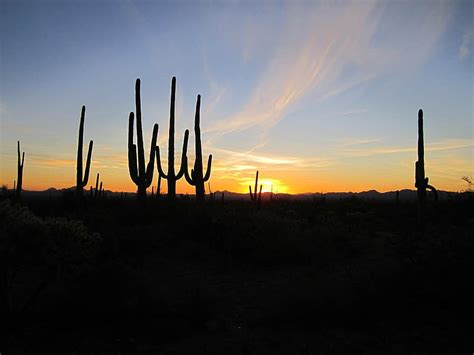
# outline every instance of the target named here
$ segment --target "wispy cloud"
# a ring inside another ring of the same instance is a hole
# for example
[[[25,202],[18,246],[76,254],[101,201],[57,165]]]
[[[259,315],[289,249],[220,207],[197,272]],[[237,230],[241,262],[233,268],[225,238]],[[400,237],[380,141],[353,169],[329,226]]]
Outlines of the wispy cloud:
[[[432,2],[424,4],[414,4],[403,28],[390,29],[391,37],[395,32],[397,37],[387,42],[375,38],[379,29],[385,25],[381,19],[387,9],[375,2],[343,2],[330,6],[324,3],[309,9],[306,2],[294,4],[288,11],[288,18],[277,47],[269,51],[270,55],[267,68],[253,91],[250,99],[239,111],[216,124],[206,131],[217,135],[222,135],[256,126],[266,129],[276,124],[306,95],[311,91],[315,100],[324,100],[339,94],[376,77],[390,69],[400,66],[416,66],[424,61],[442,32],[443,33],[451,13],[449,4],[442,2]],[[259,33],[253,35],[258,38]]]
[[[343,139],[342,141],[342,145],[343,147],[354,146],[365,145],[370,144],[377,143],[381,141],[382,140],[377,138],[361,139],[355,139],[350,138],[346,139]]]
[[[469,56],[471,44],[474,38],[474,28],[470,28],[464,32],[462,38],[461,43],[459,47],[458,52],[459,59],[463,60]]]
[[[287,188],[282,181],[276,181],[273,173],[277,172],[279,173],[287,171],[294,173],[305,171],[320,171],[336,164],[336,160],[329,158],[303,158],[299,157],[256,154],[252,152],[238,152],[230,150],[217,148],[213,147],[212,150],[218,159],[215,159],[213,170],[219,179],[236,181],[238,184],[246,186],[254,179],[255,170],[259,170],[263,176],[271,177],[273,180],[265,179],[266,191],[271,185],[278,186],[281,193]]]
[[[376,155],[417,152],[417,146],[405,147],[383,147],[379,146],[375,147],[347,148],[353,144],[345,145],[342,147],[341,151],[343,155],[348,156],[355,156],[362,157]],[[469,139],[447,139],[439,142],[429,144],[425,144],[425,151],[431,152],[442,151],[454,150],[472,147],[474,147],[474,142]]]
[[[363,114],[369,112],[369,110],[365,108],[355,108],[353,109],[347,110],[340,113],[340,115],[345,116],[356,115]]]

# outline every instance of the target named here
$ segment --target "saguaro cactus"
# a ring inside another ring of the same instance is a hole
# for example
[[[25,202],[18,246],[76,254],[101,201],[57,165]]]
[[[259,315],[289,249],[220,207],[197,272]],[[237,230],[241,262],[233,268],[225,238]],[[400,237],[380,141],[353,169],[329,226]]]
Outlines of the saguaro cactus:
[[[17,167],[17,175],[16,192],[16,196],[19,198],[21,194],[22,188],[23,172],[24,162],[25,152],[22,153],[22,157],[20,160],[20,141],[17,141],[17,152],[18,156]]]
[[[203,174],[202,155],[201,137],[200,126],[200,107],[201,97],[199,94],[197,98],[195,116],[194,130],[195,134],[195,158],[194,169],[191,170],[191,174],[189,174],[187,164],[187,157],[186,159],[185,178],[189,184],[195,186],[196,196],[196,200],[199,202],[203,202],[205,197],[205,188],[204,183],[209,180],[211,172],[212,158],[212,154],[208,157],[207,169],[205,175]],[[210,192],[211,196],[213,194]]]
[[[99,196],[99,184],[100,174],[98,173],[97,172],[96,181],[94,193],[94,196],[93,196],[96,200]],[[92,185],[91,188],[92,190]],[[102,182],[101,183],[102,185]]]
[[[415,186],[417,190],[418,209],[419,219],[422,220],[424,207],[426,200],[426,190],[429,189],[433,192],[435,201],[438,199],[437,190],[433,186],[429,185],[429,181],[428,177],[425,177],[424,154],[424,148],[423,125],[423,111],[420,109],[418,113],[418,159],[415,163]]]
[[[254,191],[252,194],[252,189],[250,184],[249,187],[249,191],[251,200],[255,202],[257,205],[260,204],[263,185],[260,185],[259,193],[257,193],[258,183],[258,179],[259,173],[258,171],[256,172],[255,185]]]
[[[78,197],[83,197],[83,189],[87,184],[88,181],[91,162],[91,158],[93,146],[93,142],[94,141],[90,140],[89,144],[84,177],[82,176],[83,168],[83,163],[82,159],[83,151],[83,136],[84,130],[85,110],[85,106],[82,106],[81,113],[80,121],[78,142],[77,157],[77,163],[76,186],[76,192]]]
[[[176,82],[176,78],[172,77],[171,93],[169,130],[168,147],[168,171],[166,175],[161,167],[160,148],[156,145],[157,168],[159,173],[162,178],[167,180],[168,192],[168,198],[173,199],[176,195],[176,182],[183,177],[186,169],[186,157],[187,145],[189,134],[188,130],[185,131],[183,144],[183,148],[180,168],[177,174],[175,173],[174,160],[174,150],[175,146],[174,142],[175,130],[175,104]]]
[[[133,132],[134,120],[134,113],[130,112],[129,118],[128,141],[128,163],[130,176],[132,180],[137,186],[137,195],[138,199],[143,200],[146,198],[146,189],[152,184],[153,176],[155,153],[155,149],[158,131],[158,124],[154,124],[150,149],[150,156],[148,164],[145,170],[145,164],[143,138],[142,127],[141,112],[140,79],[137,78],[135,88],[136,121],[137,129],[137,145],[134,144]]]
[[[161,182],[162,178],[160,174],[158,174],[158,180],[156,192],[156,197],[159,198],[161,193]]]

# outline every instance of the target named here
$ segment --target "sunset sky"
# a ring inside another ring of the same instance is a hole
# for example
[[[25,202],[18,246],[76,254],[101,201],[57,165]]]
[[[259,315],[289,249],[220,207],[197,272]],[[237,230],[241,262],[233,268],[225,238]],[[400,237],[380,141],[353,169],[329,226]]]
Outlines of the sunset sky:
[[[474,176],[473,103],[474,40],[473,1],[399,1],[373,2],[369,1],[160,1],[0,1],[1,11],[0,26],[0,183],[12,186],[16,175],[16,141],[20,140],[26,154],[23,187],[27,191],[74,186],[78,128],[81,106],[86,105],[84,157],[90,139],[95,140],[89,186],[100,171],[106,190],[135,191],[127,166],[128,113],[134,110],[134,82],[141,77],[144,136],[147,158],[154,122],[159,124],[159,143],[164,160],[167,154],[170,87],[172,75],[177,77],[176,155],[178,163],[184,130],[190,128],[189,163],[194,162],[194,109],[197,93],[202,95],[201,123],[204,159],[213,154],[211,189],[246,192],[258,169],[266,191],[273,184],[275,191],[293,193],[312,192],[414,189],[414,163],[416,159],[417,111],[422,108],[425,114],[426,173],[432,185],[442,190],[459,191],[467,187],[461,176]],[[184,179],[178,183],[178,192],[194,192]]]

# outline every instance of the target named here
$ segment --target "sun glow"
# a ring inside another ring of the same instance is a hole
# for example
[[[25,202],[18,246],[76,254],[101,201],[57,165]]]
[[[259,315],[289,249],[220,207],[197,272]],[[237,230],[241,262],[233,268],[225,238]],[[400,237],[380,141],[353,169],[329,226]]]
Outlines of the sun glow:
[[[259,179],[258,184],[258,191],[262,185],[262,193],[267,193],[271,192],[276,193],[288,193],[288,186],[284,184],[281,180],[275,179]],[[242,185],[242,192],[248,192],[248,187],[251,186],[253,192],[255,185],[255,179],[249,179],[242,180],[239,185]]]

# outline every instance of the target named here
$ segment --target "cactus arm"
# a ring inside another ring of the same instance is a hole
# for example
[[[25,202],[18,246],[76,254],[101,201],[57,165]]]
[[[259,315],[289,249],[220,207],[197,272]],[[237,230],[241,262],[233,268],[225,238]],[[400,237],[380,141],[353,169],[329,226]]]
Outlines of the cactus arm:
[[[159,175],[160,176],[165,179],[168,179],[168,177],[164,172],[162,168],[160,154],[160,150],[159,146],[155,146],[155,150],[157,163],[157,167]]]
[[[153,181],[153,170],[155,167],[155,155],[156,140],[158,136],[158,125],[156,122],[153,128],[153,133],[151,138],[150,155],[150,159],[147,166],[146,171],[145,181],[145,185],[148,189],[150,186]]]
[[[140,178],[143,178],[145,175],[145,160],[144,155],[143,136],[141,114],[141,106],[140,83],[140,79],[137,78],[135,88],[135,99],[136,113],[137,135],[137,143],[138,173]]]
[[[94,197],[96,198],[98,197],[99,183],[99,173],[97,173],[96,182],[95,192]]]
[[[188,169],[187,158],[187,150],[189,135],[189,130],[186,129],[184,135],[182,152],[180,169],[177,175],[176,176],[176,180],[178,180],[182,178],[185,173]]]
[[[129,120],[128,143],[128,163],[130,176],[133,181],[137,186],[139,182],[137,166],[137,155],[136,146],[133,142],[133,136],[134,114],[132,111],[129,116]]]
[[[257,170],[256,174],[255,185],[254,192],[255,198],[255,200],[257,196],[258,182],[258,177],[259,173]]]
[[[208,160],[206,173],[203,179],[204,182],[208,181],[210,177],[211,172],[212,158],[212,154],[210,154]]]
[[[137,185],[139,184],[139,180],[137,168],[136,153],[136,146],[134,143],[133,145],[129,147],[129,170],[130,176],[133,182]]]
[[[188,183],[193,186],[195,186],[196,182],[193,179],[193,169],[191,169],[191,175],[189,174],[187,166],[186,169],[184,171],[185,178]],[[186,159],[186,166],[187,164],[187,157]]]
[[[84,178],[82,183],[82,187],[86,187],[88,182],[90,169],[91,163],[91,158],[93,146],[93,142],[94,141],[90,140],[89,144],[87,157],[85,170],[84,174]]]
[[[128,145],[129,147],[133,145],[134,143],[133,135],[134,133],[134,113],[132,112],[130,112],[129,116],[129,120],[128,139]]]
[[[251,185],[249,185],[249,191],[251,200],[254,200],[254,195],[253,197]]]
[[[147,167],[145,179],[145,186],[148,188],[151,184],[153,179],[153,175],[155,156],[155,151],[157,137],[158,133],[158,128],[159,130],[158,124],[155,124],[154,127],[152,135],[152,140],[150,148],[150,154],[149,161]]]
[[[22,153],[22,159],[21,166],[22,170],[24,165],[25,152]]]
[[[434,200],[437,201],[438,201],[438,192],[436,188],[431,185],[427,184],[426,187],[428,189],[432,191],[434,196]]]

